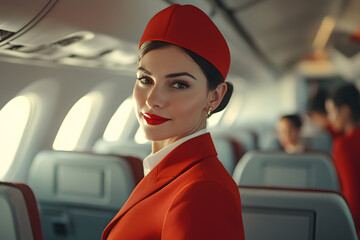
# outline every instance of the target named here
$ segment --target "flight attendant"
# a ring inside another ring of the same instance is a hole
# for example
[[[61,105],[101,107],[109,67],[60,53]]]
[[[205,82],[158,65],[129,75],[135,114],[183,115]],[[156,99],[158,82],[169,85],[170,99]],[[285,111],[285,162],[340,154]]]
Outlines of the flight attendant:
[[[238,188],[219,160],[210,135],[206,130],[206,121],[210,115],[223,109],[229,100],[232,92],[232,86],[225,81],[230,65],[230,53],[225,39],[210,18],[195,6],[175,4],[161,11],[150,20],[144,32],[139,45],[139,58],[136,83],[133,92],[137,118],[147,138],[152,141],[152,153],[143,161],[145,177],[138,185],[122,208],[103,232],[102,240],[127,239],[167,239],[171,240],[228,239],[244,239],[241,205]]]
[[[353,216],[358,235],[360,238],[360,153],[360,94],[357,88],[353,84],[348,84],[341,87],[335,91],[334,95],[329,98],[326,102],[326,107],[328,114],[328,118],[330,125],[326,126],[333,136],[333,145],[332,154],[341,185],[341,189],[344,196],[348,203]]]

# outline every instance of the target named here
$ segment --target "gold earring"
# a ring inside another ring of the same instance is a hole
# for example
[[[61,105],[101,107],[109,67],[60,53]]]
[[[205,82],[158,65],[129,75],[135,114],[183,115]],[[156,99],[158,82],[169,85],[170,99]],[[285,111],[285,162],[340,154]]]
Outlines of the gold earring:
[[[209,117],[211,115],[211,111],[212,111],[211,107],[210,107],[207,113],[207,117]]]

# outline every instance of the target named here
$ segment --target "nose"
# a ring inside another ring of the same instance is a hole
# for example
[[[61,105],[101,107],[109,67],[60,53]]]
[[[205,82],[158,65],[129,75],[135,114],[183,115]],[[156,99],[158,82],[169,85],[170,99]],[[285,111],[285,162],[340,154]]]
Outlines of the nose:
[[[162,89],[160,85],[156,85],[155,83],[148,93],[146,100],[146,105],[150,108],[163,108],[166,102],[166,98],[165,93]]]

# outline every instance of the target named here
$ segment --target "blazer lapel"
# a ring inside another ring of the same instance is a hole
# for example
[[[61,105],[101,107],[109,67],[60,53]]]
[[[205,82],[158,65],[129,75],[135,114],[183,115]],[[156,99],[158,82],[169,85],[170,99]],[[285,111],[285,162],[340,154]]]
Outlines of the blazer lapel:
[[[210,156],[216,156],[217,154],[209,133],[201,135],[185,142],[176,148],[165,157],[136,187],[125,204],[106,228],[105,228],[102,239],[105,240],[114,224],[116,224],[123,215],[139,202],[158,191],[188,169],[203,159]]]

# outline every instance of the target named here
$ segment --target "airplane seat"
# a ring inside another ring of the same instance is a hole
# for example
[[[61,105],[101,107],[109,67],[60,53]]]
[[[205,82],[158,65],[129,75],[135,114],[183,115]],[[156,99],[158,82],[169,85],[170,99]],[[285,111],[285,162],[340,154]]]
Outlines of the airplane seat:
[[[340,189],[338,179],[335,168],[329,155],[318,152],[309,153],[289,154],[282,152],[258,152],[254,151],[246,153],[236,166],[233,175],[234,180],[238,185],[253,186],[262,186],[307,188],[324,189],[337,191]]]
[[[0,182],[0,239],[9,240],[13,239],[16,240],[42,240],[43,238],[41,227],[40,218],[37,204],[33,193],[29,186],[23,183],[18,183]]]
[[[329,154],[331,153],[332,149],[332,139],[331,135],[327,132],[322,132],[316,135],[304,137],[304,140],[307,147],[312,150],[317,150],[325,152]]]
[[[222,137],[213,137],[212,139],[216,150],[218,154],[218,158],[230,175],[232,175],[233,172],[235,167],[243,152],[243,148],[241,144],[239,143],[234,139]]]
[[[332,138],[330,134],[326,131],[320,131],[318,130],[310,131],[306,129],[303,129],[301,139],[309,150],[316,151],[322,151],[326,153],[331,153],[332,145]],[[278,139],[277,133],[275,128],[268,128],[270,129],[263,130],[259,133],[260,139],[259,149],[263,151],[281,150],[282,148]]]
[[[260,139],[259,144],[259,149],[263,151],[268,151],[277,150],[281,149],[281,147],[275,128],[272,128],[268,127],[270,128],[260,129],[258,133]]]
[[[244,152],[253,150],[257,149],[257,138],[256,134],[252,131],[247,129],[239,128],[221,128],[217,129],[210,129],[210,132],[213,137],[223,137],[232,139],[236,141],[241,144]]]
[[[246,129],[235,129],[227,134],[229,135],[229,136],[235,139],[239,142],[244,146],[244,152],[254,150],[258,148],[257,144],[257,137],[256,133],[250,130]]]
[[[129,142],[110,142],[103,139],[99,139],[95,144],[93,148],[93,151],[97,153],[108,154],[116,154],[136,157],[142,160],[150,154],[152,150],[151,143],[139,144],[135,142],[127,141]]]
[[[356,240],[358,239],[353,219],[349,208],[343,197],[338,193],[330,191],[321,191],[298,189],[285,189],[250,187],[239,187],[242,204],[242,213],[245,235],[245,239],[250,240],[266,239],[269,240],[289,239],[296,240],[335,240],[339,239],[346,240]]]
[[[142,162],[138,159],[119,156],[90,153],[57,151],[42,151],[37,154],[30,168],[28,182],[32,188],[39,203],[44,238],[53,240],[64,239],[80,240],[85,239],[100,239],[103,230],[126,201],[136,184],[140,181],[142,172]],[[133,168],[141,168],[137,170]]]
[[[305,119],[302,129],[302,134],[305,143],[308,148],[312,150],[318,150],[323,151],[327,153],[331,153],[332,149],[332,137],[330,133],[325,129],[321,128],[315,124],[311,118],[307,116],[303,119]]]
[[[242,157],[246,151],[245,148],[242,143],[235,139],[236,138],[228,137],[227,139],[231,144],[233,148],[234,156],[234,160],[235,166]]]

